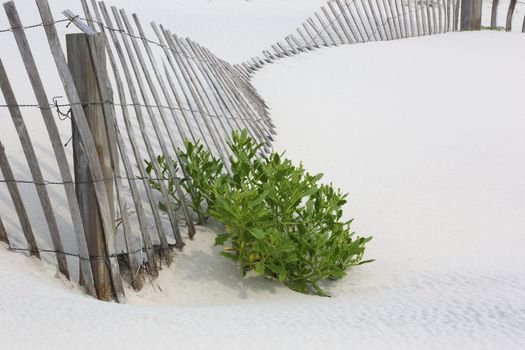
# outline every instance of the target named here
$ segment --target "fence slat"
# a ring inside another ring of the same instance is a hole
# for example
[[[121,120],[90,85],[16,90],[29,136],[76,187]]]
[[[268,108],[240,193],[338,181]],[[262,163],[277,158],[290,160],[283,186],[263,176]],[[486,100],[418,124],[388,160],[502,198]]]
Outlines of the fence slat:
[[[326,33],[332,42],[336,47],[338,44],[338,43],[336,39],[332,34],[330,30],[331,29],[332,29],[330,25],[325,23],[322,17],[316,12],[315,15],[321,26],[321,29],[320,33],[325,32],[327,32]],[[336,35],[337,37],[337,32]]]
[[[321,9],[328,22],[327,27],[332,29],[338,38],[341,44],[346,44],[346,42],[335,24],[336,18],[332,19],[329,13],[325,7],[323,6],[322,5]]]
[[[404,30],[404,18],[402,14],[401,9],[399,5],[399,1],[397,0],[390,0],[388,1],[393,2],[395,11],[395,20],[397,21],[400,32],[400,38],[404,38],[406,37],[406,33]]]
[[[394,32],[393,32],[391,24],[389,20],[388,15],[386,8],[385,6],[384,8],[384,0],[383,1],[377,0],[375,0],[375,4],[377,9],[378,9],[379,15],[382,23],[381,26],[382,26],[384,31],[387,38],[387,40],[393,40],[394,38]],[[388,32],[387,30],[388,27]]]
[[[18,184],[16,182],[3,144],[0,141],[0,170],[1,170],[7,185],[10,196],[18,216],[22,229],[23,233],[28,245],[30,254],[39,258],[40,258],[40,254],[27,212],[18,188]]]
[[[437,2],[438,10],[438,33],[443,33],[444,31],[443,26],[444,28],[443,22],[443,18],[444,0],[434,0]]]
[[[253,118],[258,118],[257,113],[251,109],[250,105],[244,95],[235,87],[237,86],[234,78],[227,74],[222,70],[216,69],[216,75],[223,86],[226,93],[232,104],[237,111],[238,115],[242,116],[242,122],[247,126],[246,120],[253,120],[249,124],[259,135],[263,135],[263,138],[259,138],[260,141],[265,143],[263,147],[268,154],[272,139],[270,135],[272,130],[263,129],[264,123],[259,123]],[[205,56],[208,61],[218,64],[218,59],[210,52],[197,45],[195,45],[200,50],[201,54]],[[264,121],[264,114],[261,109],[259,117],[261,117]]]
[[[147,180],[148,176],[145,169],[143,157],[135,135],[135,128],[132,126],[128,109],[125,105],[127,100],[125,96],[123,84],[117,69],[114,69],[114,73],[117,83],[117,87],[123,85],[118,89],[119,93],[119,97],[122,107],[123,117],[128,137],[133,151],[146,193],[152,212],[157,232],[159,239],[166,236],[160,215],[157,201],[154,196]],[[156,177],[161,179],[161,173],[156,162],[156,157],[145,130],[145,125],[137,93],[132,80],[132,74],[129,69],[126,62],[123,49],[120,44],[114,31],[109,30],[109,33],[113,43],[123,71],[134,108],[139,125],[139,129],[140,133],[143,138],[149,158],[153,165],[153,169]],[[157,275],[158,268],[153,249],[152,238],[148,230],[143,228],[147,227],[147,223],[144,218],[141,229],[149,265],[149,272],[154,275]],[[102,14],[108,26],[113,27],[108,13],[104,3],[99,3]],[[164,200],[170,199],[166,188],[164,182],[160,181],[159,184]]]
[[[150,234],[144,210],[137,185],[134,178],[133,167],[128,155],[125,143],[116,118],[113,121],[121,157],[127,177],[130,190],[136,211],[141,235],[149,266],[149,270],[153,275],[157,275],[157,268]],[[110,47],[109,43],[96,2],[92,0],[92,6],[101,32],[105,38],[108,58],[112,69],[124,119],[128,133],[133,133],[126,104],[126,99],[124,87],[117,65],[113,52]],[[144,168],[143,159],[139,154],[136,144],[134,134],[129,135],[132,149],[139,172],[153,212],[156,225],[162,229],[162,223],[158,211],[158,207],[152,193],[152,191],[146,179],[147,175]],[[143,285],[143,277],[140,268],[131,268],[136,271],[131,278],[132,284],[135,289],[140,290]],[[133,249],[130,254],[134,255],[136,250],[130,242],[126,242],[128,249]],[[85,0],[81,2],[89,9]],[[140,251],[143,248],[141,244]]]
[[[170,157],[165,146],[164,141],[161,134],[145,88],[140,74],[140,70],[134,57],[133,50],[129,45],[128,38],[123,29],[117,9],[113,7],[112,10],[118,28],[121,34],[121,38],[127,53],[139,90],[141,94],[156,135],[162,148],[164,157],[170,164],[170,174],[174,179],[176,176],[170,161]],[[146,131],[145,123],[137,92],[135,88],[130,71],[125,69],[125,75],[132,102],[135,106],[135,112],[139,125],[139,129],[143,139],[154,171],[157,178],[163,177],[156,160],[157,155],[154,151],[149,136]],[[165,202],[166,210],[178,247],[182,247],[183,243],[181,239],[177,240],[180,235],[179,228],[169,193],[164,181],[158,181],[159,188]],[[162,250],[167,254],[168,261],[171,259],[166,235],[164,230],[157,232]],[[111,23],[107,11],[103,2],[99,3],[107,24]],[[118,51],[122,67],[127,67],[124,51]],[[112,35],[114,43],[118,40]]]
[[[115,297],[118,302],[125,302],[125,297],[124,291],[120,275],[120,271],[116,254],[116,245],[114,233],[113,219],[110,215],[108,196],[103,180],[103,173],[83,109],[66,61],[56,29],[54,25],[54,20],[47,0],[36,0],[40,13],[51,51],[60,76],[74,115],[76,128],[82,141],[83,148],[88,160],[97,198],[97,202],[100,209],[106,242],[106,246]]]
[[[497,26],[497,16],[498,12],[499,0],[494,0],[492,1],[491,16],[491,21],[490,25],[492,29],[496,28]]]
[[[434,34],[433,29],[432,17],[429,0],[424,0],[426,14],[427,34],[429,35]]]
[[[162,36],[154,23],[151,24],[160,43],[177,82],[181,89],[184,99],[187,103],[190,112],[194,122],[198,129],[202,140],[208,149],[211,149],[202,127],[198,120],[196,113],[191,107],[191,98],[187,90],[183,87],[182,83],[183,79],[176,67],[176,62],[174,62],[171,50],[164,42],[163,35]],[[167,69],[164,69],[167,79],[173,94],[179,106],[182,106],[182,98],[179,94],[175,82]],[[200,139],[193,130],[190,124],[188,114],[184,109],[181,110],[185,122],[192,137],[192,141],[195,142]],[[247,74],[249,69],[244,68]],[[163,61],[164,68],[166,68],[164,64]]]
[[[166,85],[150,47],[138,18],[135,13],[133,17],[140,36],[144,39],[142,41],[146,51],[147,55],[152,66],[154,73],[168,103],[173,118],[179,131],[180,141],[183,142],[185,137],[178,122],[178,118],[174,112],[174,105]],[[188,229],[188,234],[192,239],[196,233],[193,221],[192,216],[184,198],[185,198],[183,191],[178,179],[177,178],[173,180],[175,190],[181,201],[181,207],[183,211]],[[178,150],[177,143],[172,133],[168,131],[168,136],[175,151],[175,156],[185,177],[188,178],[187,174],[185,170],[185,166],[178,156]],[[169,130],[169,124],[163,108],[160,114],[165,127]],[[124,10],[121,10],[121,14],[126,24],[128,21],[124,11]],[[160,101],[157,97],[156,102],[159,103]],[[154,97],[159,94],[153,93]],[[193,196],[190,192],[189,196]]]
[[[318,37],[323,43],[324,46],[330,46],[329,42],[326,39],[322,34],[322,33],[317,26],[312,18],[308,18],[307,22],[315,33],[314,37]]]
[[[361,28],[359,25],[354,14],[354,13],[351,8],[351,4],[346,0],[345,1],[345,5],[350,15],[353,24],[357,29],[357,33],[359,34],[360,40],[356,35],[356,42],[364,42],[368,41],[368,35],[366,31],[366,28],[362,20],[361,14],[358,11],[356,3],[354,1],[353,3],[355,10],[361,23]],[[345,13],[344,9],[343,8],[343,13]]]
[[[435,34],[439,33],[438,26],[438,22],[437,24],[438,18],[436,6],[436,0],[427,0],[430,1],[432,9],[432,14],[433,30],[433,34]]]
[[[5,227],[1,218],[0,216],[0,242],[6,243],[9,247],[10,243],[9,240]]]
[[[211,91],[216,91],[210,95],[212,95],[221,111],[220,115],[216,113],[225,133],[224,137],[228,137],[232,130],[240,127],[234,123],[231,119],[236,117],[230,110],[221,93],[217,83],[213,79],[214,77],[208,69],[206,62],[200,57],[199,58],[188,40],[180,40],[179,42],[180,46],[184,48],[186,55],[191,55],[195,58],[194,60],[201,76],[205,79],[207,84]],[[228,124],[228,128],[221,120],[225,117]],[[227,118],[228,113],[231,118]],[[207,94],[209,99],[212,98]]]
[[[445,6],[445,32],[449,32],[450,30],[451,18],[450,13],[451,15],[451,10],[450,6],[451,4],[450,0],[444,0]]]
[[[312,33],[308,27],[308,22],[307,24],[306,22],[301,24],[302,28],[303,28],[305,33],[306,33],[308,42],[309,42],[316,48],[320,48],[320,46],[317,40],[316,40],[317,38]]]
[[[44,180],[34,148],[19,107],[1,59],[0,60],[0,87],[7,105],[21,144],[36,188],[37,193],[46,221],[52,241],[53,248],[56,252],[56,257],[59,267],[59,271],[69,279],[69,272],[64,250],[55,215]]]
[[[381,24],[379,20],[378,15],[372,4],[372,0],[366,0],[362,3],[365,5],[366,3],[369,7],[364,9],[371,12],[374,22],[375,26],[375,30],[378,32],[379,38],[379,39],[384,41],[388,40],[386,33],[383,26]]]
[[[112,301],[111,280],[110,273],[105,262],[106,253],[105,248],[104,228],[100,219],[100,211],[97,205],[95,192],[93,188],[93,179],[90,175],[88,162],[75,126],[76,115],[72,115],[72,126],[73,133],[72,142],[77,196],[83,219],[83,223],[87,236],[90,255],[99,258],[91,259],[91,263],[98,295],[101,300]],[[95,74],[92,68],[93,64],[90,56],[88,40],[84,34],[68,34],[66,37],[68,65],[76,87],[79,97],[83,101],[103,101],[98,91]],[[99,103],[83,106],[84,111],[98,155],[104,177],[104,182],[110,205],[110,216],[115,219],[114,194],[112,156],[110,150],[110,145],[115,140],[108,137],[104,121],[105,117]],[[101,45],[99,37],[97,42],[92,45]],[[88,30],[92,31],[89,27],[85,26]]]
[[[368,27],[372,33],[371,35],[368,35],[368,38],[372,37],[376,40],[380,41],[382,38],[380,34],[380,29],[376,22],[374,27],[374,23],[371,20],[376,18],[371,16],[373,15],[370,15],[366,6],[366,3],[370,0],[360,0],[360,3],[368,23]]]
[[[415,13],[413,9],[412,11],[411,2],[413,0],[407,0],[406,6],[407,5],[408,6],[407,13],[407,14],[409,21],[410,33],[410,37],[414,37],[417,36],[415,26]]]
[[[342,37],[341,36],[342,43],[352,44],[353,42],[341,19],[341,15],[337,12],[332,2],[332,0],[331,0],[327,2],[327,4],[331,12],[334,17],[335,21],[331,21],[332,25],[337,32],[340,32],[336,29],[340,28],[346,40],[346,41],[342,39]],[[339,26],[338,28],[335,24],[336,22]]]
[[[237,82],[235,77],[227,73],[228,71],[227,66],[226,69],[214,69],[215,75],[227,98],[242,119],[243,124],[248,124],[247,121],[254,120],[249,123],[263,138],[259,140],[264,143],[265,152],[269,152],[268,146],[270,148],[272,139],[271,135],[274,134],[273,126],[265,122],[265,110],[261,106],[258,113],[251,108],[254,106],[253,100],[257,97],[252,94],[252,104],[248,100],[248,96],[250,96],[250,91],[244,89],[244,85],[239,82]],[[218,60],[217,57],[207,50],[198,45],[194,44],[195,51],[203,58],[213,63],[218,64]],[[258,123],[257,119],[262,119],[262,123]],[[213,68],[212,64],[209,68]]]
[[[510,2],[507,14],[506,21],[506,28],[505,26],[506,31],[511,31],[512,29],[512,22],[513,16],[515,9],[517,1],[518,0],[510,0]]]
[[[352,37],[349,35],[351,33],[353,38],[352,38],[354,42],[358,42],[359,41],[353,29],[349,18],[345,10],[342,5],[341,1],[339,0],[335,0],[336,4],[338,7],[347,25],[349,30],[350,30],[350,33],[347,32],[342,21],[341,20],[341,24],[346,36],[348,34],[348,38]],[[331,3],[329,3],[330,7]]]
[[[59,171],[62,179],[76,239],[79,258],[80,272],[80,280],[84,285],[88,294],[96,298],[96,292],[90,263],[86,237],[83,226],[79,206],[76,197],[75,189],[66,154],[61,141],[59,132],[52,112],[49,106],[49,102],[24,30],[13,1],[10,1],[4,4],[4,8],[12,28],[14,28],[12,32],[16,42],[38,104],[40,112],[44,121],[58,166]]]
[[[304,43],[304,47],[311,51],[315,48],[311,46],[313,42],[315,45],[315,41],[311,41],[307,39],[307,38],[301,29],[302,28],[296,28],[296,32],[297,32]]]
[[[276,45],[271,45],[271,47],[274,51],[276,56],[279,58],[283,58],[285,55],[285,53],[279,49]]]
[[[247,129],[250,134],[257,134],[254,138],[266,144],[269,142],[264,136],[262,132],[258,129],[256,125],[250,122],[247,112],[244,110],[240,100],[235,97],[235,88],[228,84],[227,79],[220,69],[216,68],[217,62],[214,61],[213,64],[208,65],[208,69],[213,75],[218,84],[218,86],[231,107],[230,112],[239,130],[243,128]],[[205,57],[195,44],[194,49],[194,53],[199,53],[201,58],[206,61],[212,62],[211,54]],[[239,119],[243,125],[241,126],[238,122]]]
[[[184,63],[181,67],[186,74],[194,88],[196,94],[195,96],[203,108],[204,113],[202,116],[203,119],[210,119],[210,123],[213,127],[213,131],[217,136],[223,152],[223,159],[226,165],[229,161],[227,156],[228,152],[228,147],[226,143],[226,138],[224,134],[229,134],[220,117],[216,118],[209,117],[213,114],[214,115],[219,116],[220,114],[213,103],[206,88],[204,86],[201,78],[195,69],[192,60],[189,59],[178,37],[172,36],[173,40],[172,43],[176,55],[180,57],[180,62]],[[224,132],[222,135],[217,124],[219,124]]]
[[[225,153],[226,149],[223,148],[220,136],[214,129],[216,129],[209,121],[207,117],[210,113],[206,109],[205,105],[201,102],[197,88],[194,79],[189,73],[189,69],[186,65],[186,62],[179,56],[177,47],[174,40],[161,26],[161,30],[171,51],[170,52],[176,65],[180,70],[179,78],[183,78],[178,81],[179,85],[184,88],[183,86],[187,87],[189,91],[189,95],[196,105],[202,120],[211,138],[217,154],[226,162],[227,161],[227,157]],[[177,70],[175,66],[171,66],[173,73],[177,75]],[[214,149],[209,148],[211,152]],[[201,132],[204,138],[204,133]]]
[[[394,10],[394,6],[391,0],[383,0],[386,9],[388,9],[389,14],[387,15],[389,18],[389,22],[391,22],[395,32],[395,38],[398,39],[402,37],[401,33],[400,28],[397,21],[396,22],[397,16],[397,15]],[[386,6],[388,3],[388,7]]]
[[[406,38],[410,37],[408,30],[408,23],[407,23],[410,18],[411,17],[407,16],[406,7],[403,1],[404,0],[400,0],[400,5],[399,5],[401,9],[402,19],[404,25],[405,37]]]
[[[125,14],[121,9],[119,18],[119,11],[114,7],[112,7],[113,14],[118,28],[122,31],[124,30],[121,20],[121,17],[130,35],[135,54],[142,72],[146,80],[146,82],[157,106],[162,119],[165,119],[164,108],[161,107],[162,103],[144,60],[137,40],[134,33],[133,29],[129,23]],[[167,146],[155,113],[151,106],[147,92],[146,85],[143,85],[138,68],[135,63],[134,67],[136,78],[145,103],[149,107],[146,107],[149,116],[163,155],[165,158],[171,178],[173,179],[177,194],[181,193],[176,187],[180,186],[178,182],[178,177],[174,168],[172,158]],[[171,202],[168,197],[165,203],[172,227],[177,248],[181,249],[184,245],[181,235],[175,211]],[[161,236],[161,245],[165,252],[168,253],[168,243],[165,236]],[[127,52],[130,58],[133,54],[130,47]],[[178,198],[183,204],[184,197]],[[189,229],[191,224],[187,224]],[[176,153],[176,148],[173,149]],[[123,39],[125,38],[123,33]]]
[[[201,57],[212,63],[209,67],[215,69],[216,75],[234,109],[237,111],[237,115],[241,116],[241,122],[249,132],[255,133],[258,137],[253,137],[264,143],[264,151],[268,154],[271,140],[271,137],[268,130],[264,131],[262,123],[258,123],[252,118],[257,118],[257,113],[251,109],[250,104],[246,102],[245,93],[247,97],[251,93],[248,91],[240,92],[243,86],[235,77],[228,73],[228,67],[224,66],[223,62],[219,61],[217,57],[208,50],[203,48],[198,45],[194,45],[202,52]]]

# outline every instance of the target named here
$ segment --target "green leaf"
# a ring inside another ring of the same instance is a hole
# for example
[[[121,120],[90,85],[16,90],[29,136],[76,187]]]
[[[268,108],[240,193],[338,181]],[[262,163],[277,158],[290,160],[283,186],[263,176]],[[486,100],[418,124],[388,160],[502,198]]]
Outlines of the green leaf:
[[[263,239],[266,235],[264,231],[262,229],[258,228],[251,228],[248,230],[255,238],[259,239]]]
[[[265,272],[265,265],[264,261],[260,261],[255,264],[255,272],[260,275],[263,275]]]
[[[286,271],[283,267],[279,273],[278,278],[280,282],[284,282],[286,279]]]
[[[331,279],[340,279],[346,276],[346,272],[342,271],[335,271],[331,273],[330,276]]]
[[[239,259],[238,255],[232,253],[226,252],[222,251],[224,252],[222,252],[219,254],[227,258],[231,259],[235,261],[238,261]]]
[[[230,234],[228,233],[221,233],[223,234],[218,234],[216,238],[215,239],[215,246],[222,245],[230,238]]]

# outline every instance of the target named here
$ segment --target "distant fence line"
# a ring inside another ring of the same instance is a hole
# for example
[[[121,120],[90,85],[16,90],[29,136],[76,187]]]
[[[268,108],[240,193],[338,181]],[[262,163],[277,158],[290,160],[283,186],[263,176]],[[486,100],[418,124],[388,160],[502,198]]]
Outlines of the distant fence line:
[[[184,177],[184,166],[176,156],[183,140],[202,141],[213,154],[228,163],[229,150],[225,141],[233,130],[247,129],[252,137],[266,145],[262,152],[269,152],[275,131],[264,102],[247,79],[233,66],[194,41],[176,36],[162,26],[151,24],[156,40],[147,38],[138,17],[133,14],[131,22],[124,10],[108,9],[103,2],[81,0],[85,18],[65,10],[66,19],[54,20],[47,0],[36,0],[42,23],[23,26],[13,0],[3,4],[11,26],[0,33],[13,33],[36,99],[36,104],[19,104],[12,87],[3,63],[0,58],[0,83],[5,102],[0,108],[8,109],[25,156],[32,179],[15,179],[7,147],[0,141],[0,169],[15,211],[27,246],[20,246],[0,216],[0,240],[16,251],[26,251],[37,258],[43,253],[55,254],[60,273],[70,278],[71,270],[66,257],[78,258],[80,283],[85,286],[87,293],[103,300],[125,301],[123,280],[127,279],[136,290],[143,287],[145,273],[156,277],[162,264],[170,264],[173,259],[172,249],[184,247],[181,231],[183,221],[191,239],[195,233],[194,217],[184,200],[191,194],[183,192],[178,180]],[[59,103],[56,98],[51,101],[45,88],[25,31],[44,28],[52,56],[61,79],[68,103]],[[27,125],[23,108],[36,108],[42,116],[62,181],[45,180]],[[19,187],[22,183],[34,185],[52,242],[52,249],[39,247],[37,238],[43,229],[32,222],[29,204],[24,200]],[[46,190],[49,185],[63,185],[72,223],[71,232],[60,232],[53,203],[56,199]],[[67,150],[60,137],[55,112],[61,120],[72,119],[75,176],[71,173]],[[76,25],[84,33],[67,35],[67,61],[56,28],[57,24]],[[175,179],[174,188],[168,188],[162,169],[155,162],[157,155],[163,155],[170,165],[168,174]],[[77,252],[66,252],[63,246],[63,238],[76,240]],[[153,179],[159,179],[160,193],[154,192],[148,183]],[[153,177],[146,172],[145,159],[153,163]],[[117,244],[117,226],[122,231],[124,246]],[[180,162],[177,170],[170,164],[173,159]],[[172,201],[172,195],[178,198],[179,208]],[[153,217],[146,217],[146,206]],[[159,208],[159,202],[164,203],[164,211]]]
[[[326,5],[321,7],[321,11],[315,13],[299,26],[294,33],[289,34],[284,40],[271,45],[269,49],[263,50],[262,55],[254,57],[235,66],[248,80],[255,71],[270,63],[280,59],[323,47],[362,43],[373,41],[384,41],[463,30],[479,30],[481,26],[482,0],[329,0]],[[507,31],[512,30],[513,18],[517,1],[511,0],[507,12],[506,21],[503,28]],[[491,8],[491,17],[490,28],[494,29],[498,28],[497,15],[500,4],[500,0],[493,0]],[[525,17],[520,30],[525,33]]]

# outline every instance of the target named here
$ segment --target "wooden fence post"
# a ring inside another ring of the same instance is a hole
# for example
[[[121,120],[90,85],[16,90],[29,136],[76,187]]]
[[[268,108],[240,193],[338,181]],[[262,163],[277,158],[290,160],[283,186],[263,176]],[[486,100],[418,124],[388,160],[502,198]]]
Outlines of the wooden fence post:
[[[497,18],[498,10],[499,0],[493,0],[492,4],[491,15],[491,23],[490,25],[492,29],[495,29],[497,26]]]
[[[511,0],[509,6],[506,19],[506,25],[505,27],[506,31],[511,31],[512,27],[512,22],[514,11],[516,6],[517,0]]]
[[[96,77],[88,43],[87,35],[83,34],[66,34],[68,64],[81,101],[86,103],[83,107],[93,138],[101,164],[110,206],[110,212],[111,218],[115,218],[113,177],[109,141],[115,144],[116,140],[108,140],[101,100],[98,90]],[[99,299],[108,301],[112,300],[112,288],[110,272],[107,263],[106,245],[100,211],[98,206],[87,159],[81,147],[81,142],[74,124],[72,125],[73,133],[74,166],[77,198],[79,203],[89,251],[95,286]],[[105,41],[103,35],[99,34],[90,42],[95,44],[100,66],[105,68]],[[100,79],[107,79],[107,71],[103,75]],[[75,119],[73,115],[73,124]]]
[[[1,217],[0,218],[0,242],[7,243],[5,244],[9,245],[9,240],[7,234],[7,233],[3,224]]]
[[[461,0],[461,25],[460,30],[480,30],[481,28],[482,0]]]

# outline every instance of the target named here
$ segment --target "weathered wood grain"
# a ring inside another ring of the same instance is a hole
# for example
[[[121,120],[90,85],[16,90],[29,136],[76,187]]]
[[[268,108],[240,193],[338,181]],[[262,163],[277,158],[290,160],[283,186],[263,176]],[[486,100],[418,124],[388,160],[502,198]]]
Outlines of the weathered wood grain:
[[[117,51],[124,73],[134,108],[136,117],[139,125],[139,130],[143,140],[156,177],[161,178],[163,177],[162,173],[156,160],[157,156],[155,152],[149,135],[146,130],[146,126],[138,94],[139,91],[144,101],[148,115],[154,126],[156,136],[160,132],[155,117],[144,83],[143,83],[140,70],[134,56],[134,52],[128,41],[128,37],[125,33],[120,20],[119,14],[116,8],[112,8],[113,14],[120,32],[122,41],[126,50],[126,54],[117,43],[119,42],[114,32],[110,31],[114,45],[118,47]],[[163,197],[171,227],[175,235],[180,235],[178,224],[168,190],[164,181],[158,181],[159,188]],[[171,260],[166,234],[159,223],[157,227],[157,234],[163,251],[167,254],[168,260]],[[103,2],[98,3],[107,24],[112,24],[107,10]],[[168,154],[166,147],[163,153],[167,159],[171,159]],[[132,72],[128,67],[126,55],[132,67]],[[138,92],[135,86],[133,76],[137,79]],[[182,247],[183,242],[179,239],[178,247]],[[174,174],[173,167],[170,168]]]
[[[56,256],[60,272],[69,279],[69,271],[59,230],[55,215],[47,189],[44,183],[44,179],[42,173],[33,145],[17,101],[8,78],[7,73],[0,58],[0,88],[2,92],[16,130],[32,176],[40,203],[42,208],[53,245],[53,249],[57,252]]]
[[[6,13],[13,31],[12,31],[20,53],[23,64],[27,73],[41,113],[44,123],[46,127],[62,180],[72,221],[74,234],[76,238],[80,269],[80,281],[82,281],[89,295],[96,297],[94,282],[89,257],[86,238],[82,223],[80,211],[77,200],[71,172],[67,158],[53,114],[49,106],[49,100],[46,93],[24,30],[15,6],[14,1],[9,1],[3,5]]]
[[[115,295],[114,296],[117,301],[121,302],[125,302],[125,295],[120,275],[120,271],[116,254],[116,245],[114,232],[113,219],[110,215],[110,205],[107,192],[104,183],[104,177],[93,140],[75,85],[68,67],[54,23],[54,19],[51,13],[47,0],[36,0],[37,4],[44,27],[50,48],[67,96],[71,104],[72,111],[75,116],[75,123],[76,129],[82,142],[82,146],[88,160],[92,178],[94,179],[95,189],[97,196],[97,203],[100,209],[104,230],[108,260],[112,277],[112,283]]]
[[[10,244],[6,229],[0,216],[0,242],[6,243],[9,247]]]
[[[505,26],[506,31],[511,31],[512,29],[512,22],[513,16],[515,9],[517,1],[518,0],[510,0],[509,6],[506,18],[506,28]],[[481,8],[480,11],[481,13]]]
[[[120,101],[127,134],[141,179],[151,208],[158,236],[165,236],[157,202],[147,179],[148,175],[145,169],[144,162],[144,158],[141,153],[135,134],[135,130],[132,125],[127,103],[124,85],[112,50],[108,50],[108,56],[112,65]],[[155,276],[157,274],[158,268],[153,248],[151,233],[147,226],[147,222],[137,189],[134,182],[130,177],[130,187],[135,200],[142,237],[148,263],[148,271]],[[130,93],[135,110],[137,114],[141,112],[140,107],[135,105],[139,102],[131,78],[131,73],[128,68],[125,60],[123,50],[118,40],[114,31],[108,31],[112,40],[116,52],[122,65],[123,74],[128,84]],[[112,27],[111,20],[103,3],[100,3],[100,7],[103,13],[107,26]],[[102,22],[102,17],[98,10],[95,10],[98,22]],[[151,161],[155,161],[155,156],[153,152],[149,155]],[[155,175],[160,178],[157,167],[154,167]],[[144,134],[145,130],[142,123],[140,132]],[[131,164],[126,165],[126,156],[122,155],[126,167]],[[95,3],[92,7],[97,8]]]
[[[90,256],[104,258],[92,259],[91,263],[99,299],[107,301],[112,300],[112,292],[110,272],[105,262],[106,254],[104,229],[101,219],[93,183],[86,154],[82,148],[82,143],[75,125],[76,115],[72,114],[72,125],[73,135],[72,140],[76,188],[77,196],[81,211],[84,227],[87,237]],[[94,64],[90,55],[86,34],[67,34],[66,41],[69,69],[79,96],[82,101],[104,101],[98,92],[95,74],[93,68]],[[100,104],[91,104],[84,106],[84,111],[97,152],[103,174],[109,202],[110,216],[115,219],[114,200],[113,171],[110,146],[114,141],[109,138],[106,131],[105,118]],[[99,37],[92,45],[103,45]]]
[[[8,191],[14,206],[25,238],[27,242],[30,254],[40,259],[40,254],[29,218],[17,184],[15,179],[3,144],[0,141],[0,170],[1,170],[7,185]]]
[[[340,15],[333,4],[332,1],[328,1],[327,4],[331,12],[335,19],[334,25],[336,21],[336,23],[337,23],[342,31],[343,34],[346,40],[346,43],[351,44],[354,42],[351,37],[348,31],[344,25]]]
[[[497,27],[497,16],[498,12],[499,0],[494,0],[492,1],[491,16],[491,21],[490,25],[493,29]]]
[[[168,102],[171,114],[179,131],[180,142],[182,143],[186,137],[183,133],[181,126],[178,122],[177,116],[174,112],[175,110],[175,106],[172,100],[165,82],[151,49],[149,42],[145,39],[146,37],[136,13],[133,17],[140,36],[143,38],[142,41],[156,78],[165,97]],[[182,208],[188,230],[188,234],[192,239],[196,233],[191,213],[187,205],[183,191],[178,178],[174,178],[173,182],[175,190],[181,202],[181,208]],[[188,178],[183,162],[179,158],[178,153],[179,149],[173,133],[168,131],[168,136],[175,152],[175,157],[185,178]],[[160,107],[162,103],[160,97],[156,91],[152,91],[155,101],[159,106],[159,112],[162,121],[166,129],[170,131],[170,127],[165,109]],[[127,27],[131,27],[124,11],[125,10],[121,10],[121,15]],[[150,84],[150,89],[154,89],[153,88]],[[192,197],[192,193],[188,194]]]
[[[151,262],[149,270],[155,275],[157,270],[151,238],[147,223],[147,221],[133,170],[133,166],[128,155],[127,149],[115,115],[112,119],[114,133],[116,138],[120,156],[122,160],[136,212],[143,244],[142,242],[139,247],[133,241],[132,237],[125,235],[127,249],[129,254],[131,278],[132,286],[139,291],[143,286],[144,280],[141,266],[146,261],[139,261],[135,255],[137,251],[145,250],[148,263]],[[126,125],[130,124],[128,110],[126,106],[126,99],[124,87],[114,55],[109,45],[109,41],[102,23],[102,19],[95,0],[92,0],[92,6],[100,31],[105,39],[108,58],[112,69],[119,98],[122,112]],[[145,190],[153,210],[157,212],[153,219],[158,220],[156,224],[161,226],[161,223],[156,202],[153,197],[151,189],[146,179],[146,173],[144,169],[143,158],[137,156],[136,144],[133,146],[134,136],[133,134],[132,148],[135,159],[136,165],[139,170]],[[119,202],[121,212],[128,212],[124,202]],[[85,8],[89,9],[86,0],[81,0]],[[85,15],[89,17],[89,13]],[[127,128],[128,132],[131,130]]]
[[[319,33],[325,32],[328,36],[332,42],[333,45],[336,46],[338,45],[338,41],[337,41],[335,36],[333,36],[330,29],[333,29],[327,24],[326,24],[320,14],[316,12],[315,15],[317,19],[321,26]]]

